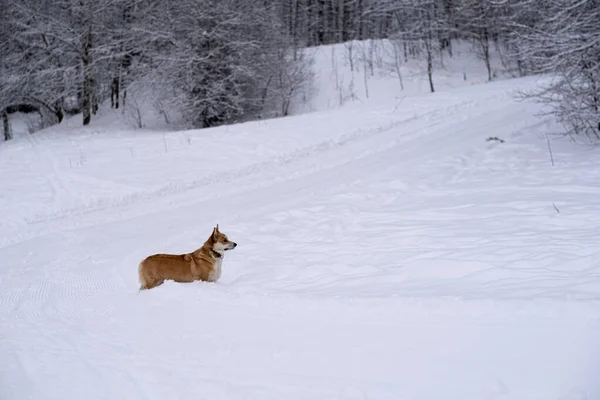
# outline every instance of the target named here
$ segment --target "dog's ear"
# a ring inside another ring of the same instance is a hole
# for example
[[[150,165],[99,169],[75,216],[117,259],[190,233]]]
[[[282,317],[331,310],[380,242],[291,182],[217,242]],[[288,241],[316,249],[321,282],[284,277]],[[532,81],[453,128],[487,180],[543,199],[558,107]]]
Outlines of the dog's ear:
[[[217,223],[216,227],[216,231],[219,232],[219,226]]]
[[[213,231],[212,236],[214,240],[217,240],[218,238],[218,226],[213,229]]]

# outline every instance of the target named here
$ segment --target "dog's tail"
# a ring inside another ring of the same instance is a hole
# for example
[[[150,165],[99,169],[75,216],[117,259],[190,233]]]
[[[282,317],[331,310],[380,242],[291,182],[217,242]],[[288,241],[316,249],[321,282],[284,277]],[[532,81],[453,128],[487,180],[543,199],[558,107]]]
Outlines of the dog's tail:
[[[141,284],[139,288],[138,293],[144,290],[148,288],[146,287],[143,279],[142,278],[142,271],[144,263],[144,259],[143,261],[139,263],[138,268],[138,272],[139,280]]]

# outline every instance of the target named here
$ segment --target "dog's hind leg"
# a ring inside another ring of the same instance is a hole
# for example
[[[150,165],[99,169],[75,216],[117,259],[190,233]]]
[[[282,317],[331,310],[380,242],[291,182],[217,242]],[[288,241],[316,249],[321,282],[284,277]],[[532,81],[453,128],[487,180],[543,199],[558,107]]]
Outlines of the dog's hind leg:
[[[144,290],[151,289],[161,285],[164,283],[164,279],[159,279],[161,280],[156,280],[149,283],[143,284],[140,287],[139,291]]]

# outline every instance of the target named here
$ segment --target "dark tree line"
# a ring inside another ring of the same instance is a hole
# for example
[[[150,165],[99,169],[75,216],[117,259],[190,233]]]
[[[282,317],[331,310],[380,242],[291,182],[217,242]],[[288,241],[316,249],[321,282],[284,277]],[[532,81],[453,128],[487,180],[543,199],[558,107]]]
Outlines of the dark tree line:
[[[452,48],[457,39],[470,41],[487,69],[489,81],[495,78],[490,64],[491,50],[518,74],[551,73],[554,77],[553,83],[530,95],[547,104],[571,132],[600,136],[600,0],[217,0],[22,0],[18,1],[0,0],[0,113],[5,121],[7,107],[23,104],[36,106],[48,121],[60,121],[65,114],[82,112],[84,125],[94,116],[100,103],[109,100],[113,108],[121,108],[135,100],[130,93],[135,88],[153,99],[159,113],[174,107],[181,111],[191,127],[207,127],[244,119],[288,114],[292,97],[303,88],[310,75],[310,62],[301,50],[305,47],[367,39],[390,39],[398,51],[398,62],[417,56],[427,63],[431,91],[435,90],[433,77],[434,59],[453,55]]]
[[[137,84],[139,93],[155,95],[158,109],[163,111],[173,105],[181,111],[190,127],[208,127],[245,118],[275,115],[288,112],[289,98],[308,76],[295,71],[307,61],[297,55],[273,5],[252,0],[24,0],[16,1],[0,0],[0,110],[4,115],[7,108],[16,104],[30,104],[42,110],[51,121],[58,122],[67,114],[82,113],[84,126],[88,124],[96,113],[101,102],[108,100],[113,108],[120,108],[137,100],[130,97],[130,89]]]

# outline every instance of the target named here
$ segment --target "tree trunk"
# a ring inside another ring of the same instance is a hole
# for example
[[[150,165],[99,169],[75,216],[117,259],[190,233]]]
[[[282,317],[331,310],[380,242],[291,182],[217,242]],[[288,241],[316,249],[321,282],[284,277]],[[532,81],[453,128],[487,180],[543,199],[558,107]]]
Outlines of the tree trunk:
[[[481,43],[484,60],[487,69],[488,75],[488,81],[492,82],[492,77],[490,61],[489,48],[489,37],[487,28],[484,28],[482,34],[480,42]]]
[[[64,102],[63,98],[58,99],[54,104],[54,113],[58,121],[58,123],[61,123],[64,117],[63,108],[63,102]]]
[[[323,0],[317,0],[316,4],[317,8],[316,12],[317,30],[316,35],[317,33],[317,45],[322,45],[327,43],[326,36],[326,23],[327,25],[325,10],[325,5]]]
[[[305,23],[307,42],[307,46],[310,47],[316,45],[314,30],[315,23],[313,20],[313,6],[311,3],[307,3],[304,9],[305,17]]]
[[[9,120],[8,119],[8,114],[6,109],[5,108],[2,112],[3,127],[4,133],[4,140],[7,141],[11,139],[12,139],[12,137]]]
[[[91,82],[90,59],[91,37],[91,26],[86,36],[84,45],[82,58],[83,80],[83,124],[84,126],[89,124],[91,117]]]
[[[297,0],[289,0],[288,19],[288,30],[290,37],[295,43],[296,37],[296,30],[295,32],[296,24],[296,16],[297,4]]]
[[[299,24],[300,16],[300,0],[295,0],[294,8],[293,25],[293,41],[294,47],[296,50],[299,46],[299,45],[298,41],[300,36]]]
[[[118,77],[114,77],[112,81],[111,90],[111,108],[119,109],[119,79]]]
[[[344,11],[345,13],[344,6],[344,1],[339,1],[338,3],[337,18],[337,24],[336,28],[337,32],[337,39],[340,44],[344,41]]]
[[[433,70],[432,49],[431,42],[432,37],[431,34],[431,30],[429,30],[427,34],[427,36],[425,40],[425,45],[427,53],[427,68],[430,87],[431,92],[433,93],[435,92],[434,87],[432,76]]]
[[[428,48],[428,75],[430,87],[430,89],[432,93],[435,92],[434,87],[432,76],[432,59],[430,50]]]
[[[95,79],[90,79],[91,100],[91,108],[92,114],[95,116],[97,114],[98,108],[98,101],[96,93],[97,93],[97,88]]]
[[[364,29],[363,4],[363,0],[358,0],[357,6],[358,6],[357,16],[358,18],[358,39],[363,41],[364,37]]]

